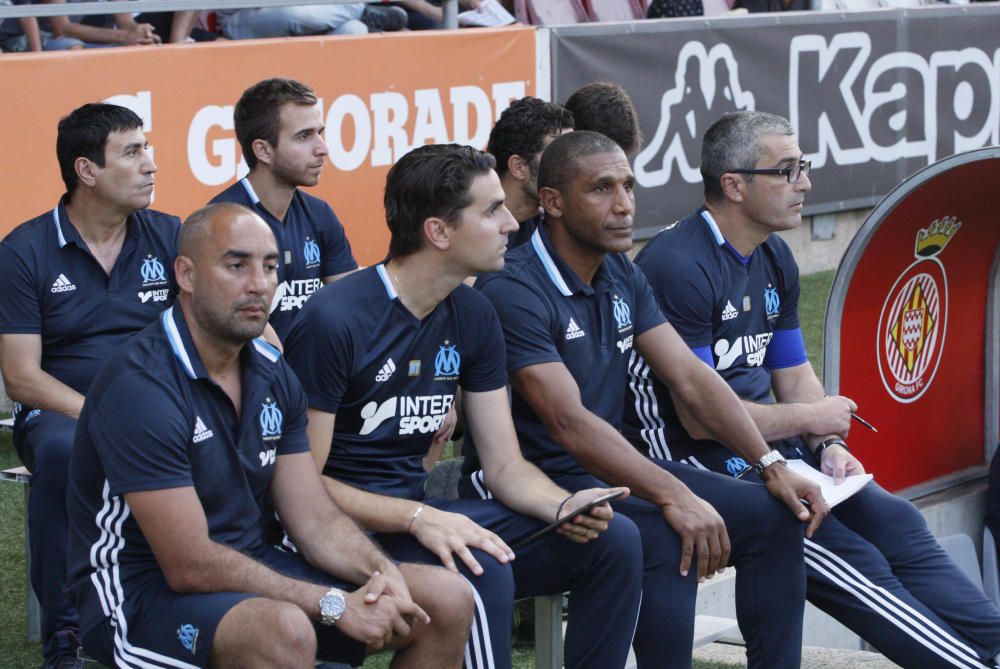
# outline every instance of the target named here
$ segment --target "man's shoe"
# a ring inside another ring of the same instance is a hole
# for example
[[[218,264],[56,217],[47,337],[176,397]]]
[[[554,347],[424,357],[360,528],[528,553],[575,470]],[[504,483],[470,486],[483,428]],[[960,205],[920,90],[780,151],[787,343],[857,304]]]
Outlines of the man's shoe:
[[[63,630],[55,633],[47,646],[48,654],[44,662],[43,669],[84,669],[85,663],[77,657],[77,651],[80,646],[79,638],[75,630]]]
[[[392,32],[401,30],[407,26],[408,22],[408,16],[406,12],[403,8],[395,6],[372,6],[370,5],[365,7],[360,20],[367,26],[370,32]]]

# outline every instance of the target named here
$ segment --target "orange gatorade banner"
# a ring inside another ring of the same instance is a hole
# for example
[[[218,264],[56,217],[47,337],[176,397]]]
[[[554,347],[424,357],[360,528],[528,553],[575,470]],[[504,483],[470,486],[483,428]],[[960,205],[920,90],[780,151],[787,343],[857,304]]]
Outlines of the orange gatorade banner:
[[[383,182],[390,166],[412,147],[428,143],[456,142],[485,147],[493,122],[511,100],[535,92],[535,36],[532,28],[507,28],[405,33],[383,36],[303,38],[21,55],[0,57],[0,78],[4,90],[0,113],[0,144],[9,158],[0,178],[0,233],[5,234],[22,222],[54,207],[64,190],[54,152],[58,119],[82,103],[105,100],[129,107],[141,115],[158,169],[154,208],[185,217],[246,172],[233,127],[232,108],[242,91],[257,80],[277,76],[295,78],[312,86],[322,101],[330,156],[319,185],[309,191],[329,201],[344,224],[356,256],[363,265],[383,258],[388,240],[382,205]]]

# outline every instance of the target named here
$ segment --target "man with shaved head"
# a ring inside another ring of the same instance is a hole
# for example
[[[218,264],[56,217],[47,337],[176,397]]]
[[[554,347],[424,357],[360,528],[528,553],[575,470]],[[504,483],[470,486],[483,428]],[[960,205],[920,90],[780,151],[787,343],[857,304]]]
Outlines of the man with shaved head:
[[[804,528],[811,534],[827,512],[818,488],[783,467],[771,464],[768,448],[734,393],[690,352],[661,314],[642,274],[624,254],[631,248],[634,210],[634,178],[623,149],[605,135],[580,130],[555,138],[542,156],[537,183],[546,218],[527,243],[508,254],[503,272],[481,277],[477,283],[497,309],[505,336],[514,421],[524,456],[569,491],[609,485],[629,486],[633,496],[612,506],[638,526],[642,539],[644,563],[643,596],[634,644],[639,667],[690,667],[697,583],[732,563],[737,567],[737,614],[747,646],[748,667],[793,669],[799,667],[805,576],[800,543]],[[760,465],[766,486],[755,486],[667,461],[652,461],[639,454],[620,434],[627,365],[633,348],[641,352],[680,400],[716,431],[718,438]],[[486,483],[468,456],[464,494],[482,494]]]
[[[395,667],[459,667],[471,617],[472,595],[463,579],[440,568],[394,563],[331,501],[313,464],[306,435],[306,396],[278,350],[262,339],[277,282],[278,250],[272,231],[256,213],[238,204],[217,204],[193,213],[184,226],[174,267],[179,291],[177,303],[124,345],[97,374],[81,414],[70,470],[70,587],[80,607],[83,644],[88,653],[107,666],[312,667],[317,658],[360,664],[368,651],[397,648]],[[276,513],[298,553],[271,548],[264,530]]]

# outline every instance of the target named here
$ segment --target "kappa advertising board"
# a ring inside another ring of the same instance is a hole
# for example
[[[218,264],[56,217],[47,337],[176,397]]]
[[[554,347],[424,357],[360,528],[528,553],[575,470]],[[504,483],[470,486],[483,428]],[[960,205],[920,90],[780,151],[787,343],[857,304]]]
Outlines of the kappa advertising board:
[[[860,252],[852,273],[842,268],[835,282],[829,310],[841,313],[839,331],[826,333],[840,342],[827,347],[827,355],[839,371],[839,391],[858,402],[858,413],[879,427],[877,435],[855,424],[850,433],[850,445],[883,486],[895,491],[985,463],[984,437],[988,421],[996,421],[996,415],[984,413],[987,382],[986,347],[1000,344],[986,341],[989,286],[1000,245],[1000,226],[996,225],[995,192],[1000,173],[1000,152],[988,159],[965,163],[901,186],[902,196],[894,206],[877,208],[847,253],[845,266]],[[868,228],[875,228],[863,243]]]
[[[535,92],[535,34],[530,27],[424,32],[372,37],[320,37],[94,51],[3,56],[0,73],[7,94],[0,108],[0,142],[16,160],[9,161],[0,180],[0,199],[4,213],[0,233],[5,234],[19,223],[54,207],[63,190],[54,150],[59,118],[83,103],[104,100],[130,107],[144,119],[145,131],[159,169],[154,208],[185,217],[245,173],[246,167],[233,129],[232,108],[244,88],[261,79],[277,76],[292,77],[310,85],[321,99],[330,154],[319,185],[308,191],[330,202],[344,224],[358,261],[370,265],[385,256],[388,240],[381,197],[388,168],[412,147],[428,143],[456,142],[484,148],[494,121],[510,101]]]
[[[645,141],[633,164],[637,179],[637,226],[643,238],[689,213],[702,201],[702,178],[699,170],[701,137],[712,122],[725,112],[743,109],[770,111],[791,119],[806,160],[811,160],[813,189],[806,198],[806,214],[872,206],[906,176],[949,155],[1000,142],[1000,8],[973,6],[961,9],[941,8],[842,13],[798,13],[762,18],[651,21],[621,26],[575,26],[552,30],[553,99],[563,101],[578,87],[593,80],[613,80],[624,86],[636,104]]]

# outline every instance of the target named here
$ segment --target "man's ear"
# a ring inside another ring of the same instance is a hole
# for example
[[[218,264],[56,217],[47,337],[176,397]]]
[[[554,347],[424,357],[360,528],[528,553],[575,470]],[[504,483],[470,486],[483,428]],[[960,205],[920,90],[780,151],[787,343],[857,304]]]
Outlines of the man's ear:
[[[269,142],[259,138],[252,141],[251,147],[258,163],[264,164],[269,166],[273,163],[273,159],[275,151]]]
[[[443,219],[436,217],[429,217],[424,221],[423,228],[424,235],[430,245],[435,248],[444,251],[449,248],[455,228]]]
[[[194,264],[191,258],[178,255],[174,262],[174,275],[180,292],[193,292],[193,284],[195,268]]]
[[[525,181],[529,180],[531,176],[530,163],[519,155],[511,155],[507,161],[507,166],[508,172],[517,179],[521,181]]]
[[[93,187],[96,182],[96,170],[98,166],[89,159],[85,157],[77,157],[73,164],[75,173],[80,183],[89,187]]]
[[[539,201],[547,215],[557,218],[562,218],[563,210],[562,195],[559,190],[551,187],[544,187],[539,189],[538,193]]]
[[[745,195],[746,183],[743,179],[732,173],[724,173],[720,178],[720,183],[723,194],[729,200],[736,203],[742,203]]]

